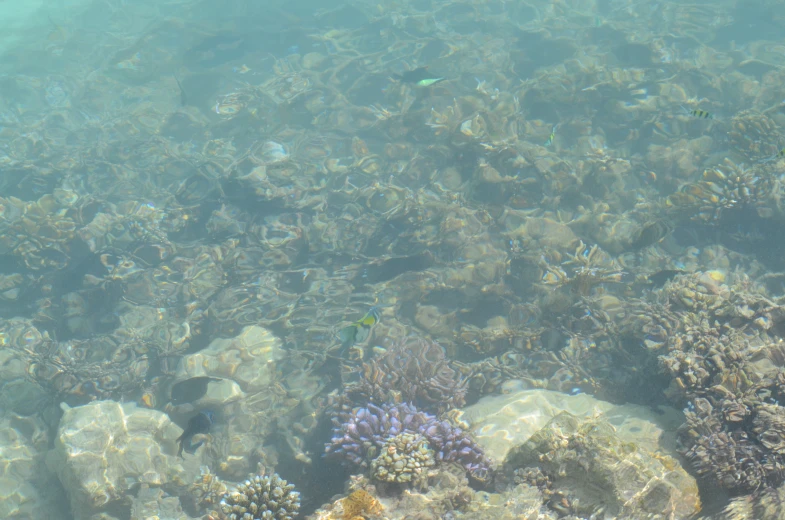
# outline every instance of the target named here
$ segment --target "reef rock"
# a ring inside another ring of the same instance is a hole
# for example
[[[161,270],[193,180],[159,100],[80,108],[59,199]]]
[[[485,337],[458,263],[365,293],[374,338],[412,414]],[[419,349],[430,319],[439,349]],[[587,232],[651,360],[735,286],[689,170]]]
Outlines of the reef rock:
[[[0,453],[2,457],[0,464],[0,518],[18,520],[48,518],[56,517],[56,502],[63,500],[62,490],[47,472],[43,461],[47,440],[46,429],[41,420],[30,417],[15,417],[11,414],[0,421]]]
[[[582,420],[567,412],[562,412],[524,443],[512,449],[508,454],[504,463],[504,472],[511,476],[536,467],[546,477],[549,494],[559,496],[564,511],[580,516],[592,515],[601,510],[606,517],[660,519],[691,518],[701,510],[697,482],[679,464],[674,458],[658,454],[621,439],[614,427],[601,416]]]
[[[555,520],[560,517],[556,512],[548,509],[545,498],[539,488],[522,483],[500,493],[478,491],[471,488],[465,475],[443,468],[435,471],[428,479],[428,485],[420,489],[408,489],[402,493],[383,493],[365,477],[354,478],[349,486],[349,495],[324,505],[308,518],[312,520],[350,520],[383,518],[387,520],[426,520],[437,519],[492,520]]]
[[[81,407],[65,408],[58,430],[54,448],[49,454],[47,462],[51,470],[57,474],[69,497],[74,516],[78,518],[87,518],[98,513],[115,514],[120,511],[130,512],[132,499],[130,492],[142,484],[150,488],[159,488],[165,485],[170,488],[184,485],[187,479],[176,453],[175,440],[182,430],[164,414],[158,411],[138,407],[133,403],[122,404],[114,401],[97,401]]]
[[[497,463],[503,461],[511,449],[522,444],[564,410],[577,417],[590,417],[600,413],[616,430],[618,436],[626,442],[631,442],[642,448],[652,451],[660,449],[675,453],[675,436],[672,432],[683,422],[683,415],[676,410],[661,408],[658,415],[647,408],[633,405],[617,405],[599,400],[587,394],[570,395],[548,390],[534,389],[483,398],[474,405],[464,408],[458,418],[470,425],[470,431],[488,456]]]
[[[248,326],[237,336],[228,339],[220,338],[213,340],[207,348],[184,358],[178,369],[177,381],[200,376],[206,376],[231,380],[238,384],[245,393],[257,392],[266,389],[274,379],[275,369],[275,362],[283,358],[284,353],[280,340],[264,327]]]

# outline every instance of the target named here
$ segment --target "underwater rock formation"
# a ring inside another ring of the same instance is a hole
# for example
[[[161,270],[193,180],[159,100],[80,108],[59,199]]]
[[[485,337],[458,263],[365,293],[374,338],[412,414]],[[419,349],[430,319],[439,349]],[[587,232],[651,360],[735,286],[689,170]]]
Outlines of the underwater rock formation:
[[[194,406],[208,406],[216,412],[222,433],[214,437],[207,456],[218,462],[214,467],[226,478],[241,480],[254,471],[257,459],[267,460],[263,448],[271,434],[282,432],[288,424],[302,418],[294,411],[320,388],[314,384],[315,377],[301,371],[289,371],[287,378],[283,378],[280,363],[285,355],[280,339],[264,327],[249,326],[242,329],[237,336],[230,338],[217,338],[204,350],[184,357],[177,368],[176,379],[179,384],[198,378],[210,378],[205,394],[193,402],[167,407],[184,418],[193,414]],[[290,432],[280,435],[287,440],[287,447],[300,448],[299,432]],[[301,451],[294,455],[306,458]]]
[[[365,408],[356,408],[347,416],[333,418],[334,427],[332,441],[326,446],[327,453],[340,458],[352,465],[368,467],[370,459],[374,459],[390,439],[406,431],[422,435],[427,441],[434,454],[437,462],[454,462],[459,464],[474,478],[483,482],[488,478],[492,462],[485,456],[481,447],[462,429],[446,421],[439,421],[436,417],[407,404],[387,404],[380,406],[370,404]]]
[[[3,458],[0,469],[0,518],[26,519],[53,518],[64,499],[62,492],[53,475],[46,471],[44,456],[48,441],[47,428],[38,418],[13,416],[0,419],[0,452]]]
[[[390,402],[409,402],[421,409],[429,412],[438,413],[463,405],[466,392],[466,379],[452,368],[443,348],[435,342],[414,337],[410,337],[390,347],[383,355],[375,357],[363,364],[359,381],[345,384],[345,390],[355,403],[362,404],[369,402],[381,403]]]
[[[518,470],[532,467],[539,468],[550,480],[550,493],[556,496],[557,511],[578,516],[592,515],[600,511],[608,517],[631,518],[689,518],[702,509],[696,482],[673,458],[642,449],[634,444],[622,441],[611,424],[601,418],[581,420],[564,411],[525,443],[513,449],[504,462],[504,474],[511,474]]]
[[[54,448],[50,453],[47,462],[51,470],[57,474],[69,497],[75,518],[86,518],[110,508],[130,508],[130,491],[141,484],[152,488],[166,486],[171,489],[185,483],[185,473],[177,457],[174,441],[181,432],[180,428],[161,412],[137,407],[134,403],[123,404],[111,401],[98,401],[79,407],[66,409],[60,422]]]
[[[244,392],[253,392],[262,390],[270,385],[274,377],[275,362],[283,358],[284,354],[281,345],[281,341],[268,330],[257,326],[250,326],[243,329],[241,333],[230,339],[218,338],[212,341],[207,348],[184,358],[178,370],[177,381],[204,376],[231,380],[237,383]]]
[[[225,495],[220,504],[223,512],[229,520],[290,520],[296,517],[300,507],[300,493],[293,490],[295,486],[280,478],[276,473],[269,476],[256,475],[238,486],[235,490]]]
[[[458,419],[471,424],[469,428],[477,442],[492,460],[503,461],[511,449],[524,443],[551,420],[564,411],[581,418],[588,418],[600,412],[613,425],[621,439],[652,451],[659,449],[663,437],[682,422],[681,412],[660,406],[660,414],[656,414],[648,408],[634,405],[615,405],[586,394],[570,395],[560,392],[541,389],[530,389],[502,395],[485,397],[475,404],[465,408],[458,414]]]

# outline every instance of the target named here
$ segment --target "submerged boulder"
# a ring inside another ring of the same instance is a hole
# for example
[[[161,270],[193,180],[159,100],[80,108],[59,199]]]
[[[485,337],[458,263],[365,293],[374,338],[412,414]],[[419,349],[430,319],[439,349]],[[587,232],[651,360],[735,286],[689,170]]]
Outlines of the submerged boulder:
[[[114,401],[98,401],[80,407],[66,408],[60,422],[54,447],[47,460],[50,469],[56,473],[70,500],[73,513],[76,518],[87,518],[96,513],[116,513],[130,510],[133,492],[142,485],[152,488],[167,487],[170,491],[184,485],[188,480],[176,454],[176,440],[182,430],[162,412],[138,407],[133,403],[122,404]]]

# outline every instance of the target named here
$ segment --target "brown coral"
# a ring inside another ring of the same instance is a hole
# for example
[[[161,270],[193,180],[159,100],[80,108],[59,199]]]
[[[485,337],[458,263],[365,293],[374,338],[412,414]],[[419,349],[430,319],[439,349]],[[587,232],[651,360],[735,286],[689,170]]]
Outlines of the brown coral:
[[[434,342],[415,337],[411,337],[392,346],[383,354],[363,364],[359,381],[345,383],[346,393],[357,403],[364,404],[368,402],[383,403],[412,403],[424,410],[438,413],[463,405],[466,392],[467,380],[452,368],[443,348]]]
[[[367,491],[362,489],[359,489],[354,491],[349,495],[340,501],[343,509],[343,514],[340,518],[348,520],[363,519],[368,515],[377,515],[381,513],[383,509],[381,503]]]

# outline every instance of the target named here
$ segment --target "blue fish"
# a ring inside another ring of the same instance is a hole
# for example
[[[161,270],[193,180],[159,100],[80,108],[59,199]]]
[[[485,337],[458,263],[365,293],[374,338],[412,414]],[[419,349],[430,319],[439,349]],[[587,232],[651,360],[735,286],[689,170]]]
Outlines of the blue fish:
[[[182,453],[184,450],[188,453],[193,454],[202,445],[204,440],[192,445],[192,439],[195,434],[204,434],[208,433],[210,428],[214,421],[215,414],[211,411],[203,411],[190,418],[186,427],[181,435],[176,441],[179,445],[178,456],[182,458]]]

